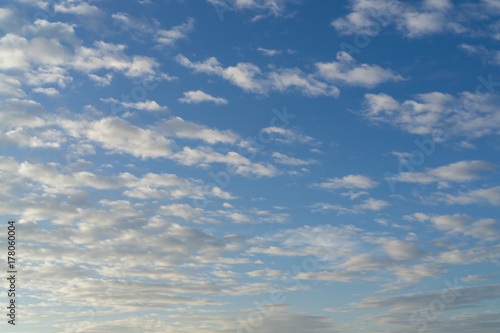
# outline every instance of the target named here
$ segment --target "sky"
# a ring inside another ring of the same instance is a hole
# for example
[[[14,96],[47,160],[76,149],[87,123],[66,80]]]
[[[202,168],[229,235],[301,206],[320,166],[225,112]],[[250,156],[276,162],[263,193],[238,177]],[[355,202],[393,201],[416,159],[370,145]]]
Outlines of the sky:
[[[500,157],[500,49],[500,2],[495,0],[350,0],[328,1],[300,0],[3,0],[0,5],[0,244],[3,253],[1,275],[7,277],[7,221],[16,220],[16,326],[10,325],[4,309],[0,332],[35,332],[310,333],[425,333],[496,333],[500,324]],[[8,280],[0,285],[0,305],[6,309]]]

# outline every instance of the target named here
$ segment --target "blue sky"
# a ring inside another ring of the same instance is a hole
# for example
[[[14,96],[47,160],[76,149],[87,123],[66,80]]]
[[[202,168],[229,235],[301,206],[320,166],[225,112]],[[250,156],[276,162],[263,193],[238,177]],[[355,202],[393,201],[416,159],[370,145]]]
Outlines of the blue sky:
[[[435,332],[496,332],[499,323],[500,193],[499,171],[500,5],[496,0],[456,1],[347,0],[326,2],[307,0],[143,0],[139,1],[7,0],[0,6],[0,180],[0,210],[3,221],[18,221],[18,315],[16,327],[0,322],[2,332],[247,332],[264,333]],[[1,285],[1,303],[7,305],[6,285]]]

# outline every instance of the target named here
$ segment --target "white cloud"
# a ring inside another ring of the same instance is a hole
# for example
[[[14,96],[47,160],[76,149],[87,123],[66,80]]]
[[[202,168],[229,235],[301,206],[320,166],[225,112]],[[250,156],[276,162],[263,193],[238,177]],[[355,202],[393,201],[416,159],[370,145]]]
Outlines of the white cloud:
[[[172,158],[184,165],[191,165],[206,166],[213,163],[224,163],[232,170],[231,173],[239,174],[244,176],[273,177],[279,174],[280,172],[277,168],[270,164],[253,163],[250,160],[236,152],[231,151],[224,155],[215,151],[211,148],[207,147],[198,147],[196,148],[184,147],[183,150],[172,155]]]
[[[416,100],[409,100],[399,103],[390,96],[383,94],[365,94],[366,109],[361,114],[374,123],[388,123],[412,134],[428,135],[434,132],[438,132],[443,136],[461,136],[476,138],[500,132],[500,115],[497,111],[499,96],[485,93],[479,95],[466,92],[461,93],[456,97],[438,92],[417,95]]]
[[[188,18],[186,23],[173,27],[169,30],[159,30],[156,35],[156,41],[164,45],[173,45],[177,41],[181,39],[187,38],[187,34],[193,31],[194,27],[194,18]]]
[[[353,207],[357,210],[361,209],[362,210],[367,210],[378,211],[383,209],[391,205],[387,202],[382,200],[378,200],[373,198],[370,198],[366,200],[361,204],[355,206]]]
[[[227,100],[221,97],[215,97],[208,94],[200,90],[195,90],[197,91],[192,91],[184,92],[184,97],[177,99],[181,102],[186,103],[192,103],[197,104],[203,102],[212,102],[216,104],[227,104],[228,102]]]
[[[424,251],[416,244],[403,241],[395,239],[389,240],[384,240],[382,246],[384,250],[388,255],[392,259],[399,261],[408,261],[420,259],[424,255]]]
[[[154,68],[159,65],[153,58],[142,56],[133,56],[132,59],[124,53],[126,46],[118,44],[107,43],[100,41],[94,43],[95,48],[89,48],[82,46],[75,50],[75,56],[71,62],[71,66],[80,71],[91,73],[100,69],[107,69],[122,72],[128,77],[134,78],[141,77],[152,77],[155,73]]]
[[[479,275],[467,275],[469,276],[460,279],[461,281],[466,283],[473,282],[485,281],[489,279],[485,276]]]
[[[46,67],[40,67],[27,72],[24,75],[26,84],[33,86],[42,86],[48,84],[56,84],[61,88],[65,88],[68,83],[72,82],[73,78],[67,74],[67,69],[57,66],[48,66]]]
[[[110,73],[107,73],[105,77],[104,75],[103,77],[93,74],[89,74],[89,78],[93,81],[96,82],[97,85],[103,86],[107,86],[110,84],[113,77],[114,76]]]
[[[274,270],[267,268],[266,269],[247,272],[246,274],[252,277],[276,277],[283,276],[285,273],[280,270]]]
[[[282,50],[268,49],[264,49],[266,48],[259,47],[257,50],[263,54],[267,56],[273,56],[278,55],[282,53]]]
[[[119,105],[120,105],[126,108],[130,108],[138,110],[153,111],[153,112],[164,111],[168,111],[168,108],[165,106],[160,106],[156,101],[146,100],[143,102],[121,102],[113,98],[109,98],[105,99],[101,98],[102,102],[113,103]]]
[[[205,212],[200,208],[194,208],[187,204],[170,204],[172,205],[164,206],[160,207],[161,214],[174,216],[179,217],[185,220],[193,220],[199,218]]]
[[[70,50],[65,47],[56,39],[48,39],[41,37],[36,37],[30,40],[13,34],[7,34],[0,38],[0,70],[10,70],[27,71],[33,64],[41,66],[55,66],[63,64],[71,58]]]
[[[4,141],[21,146],[25,146],[35,148],[59,148],[65,140],[61,132],[54,130],[41,131],[35,135],[26,130],[22,128],[16,128],[16,129],[5,132],[5,134],[0,134],[0,136]]]
[[[95,75],[94,72],[104,69],[120,72],[131,78],[150,77],[155,74],[155,69],[158,65],[154,59],[142,56],[136,56],[130,57],[124,53],[126,46],[98,41],[94,43],[95,48],[82,46],[81,41],[75,36],[74,25],[60,22],[52,23],[42,20],[37,20],[32,26],[34,37],[30,39],[13,34],[7,34],[0,38],[0,69],[21,72],[26,83],[37,86],[50,83],[56,83],[62,88],[73,79],[66,74],[68,70],[73,69],[88,73],[92,79],[103,85],[108,84],[111,79],[108,72],[104,77]]]
[[[343,17],[334,19],[331,23],[336,30],[343,34],[365,33],[369,36],[376,36],[380,30],[390,25],[395,25],[396,29],[407,37],[414,38],[440,33],[448,32],[455,33],[463,33],[468,30],[461,25],[460,21],[464,21],[459,12],[454,10],[454,4],[449,0],[427,0],[411,2],[406,2],[395,0],[350,0],[350,4],[351,12]]]
[[[278,152],[274,152],[272,155],[276,163],[287,165],[299,166],[300,165],[309,165],[318,163],[317,161],[312,159],[306,160],[304,160],[292,157]]]
[[[310,206],[312,212],[323,212],[331,210],[337,211],[339,215],[342,214],[347,214],[351,213],[354,214],[358,212],[354,209],[347,208],[343,206],[336,204],[325,203],[321,202],[322,203],[316,203]]]
[[[284,129],[286,128],[271,126],[273,127],[267,127],[262,129],[262,133],[271,134],[273,139],[280,142],[288,144],[294,143],[311,144],[317,144],[314,138],[301,133],[296,130],[292,129]]]
[[[143,20],[139,20],[126,13],[118,12],[111,15],[112,20],[113,19],[114,23],[120,25],[124,29],[128,31],[133,31],[142,34],[152,34],[155,30],[148,21]]]
[[[478,172],[483,171],[494,170],[494,164],[484,161],[474,160],[476,161],[462,161],[453,163],[433,169],[427,168],[425,172],[403,172],[389,179],[394,181],[427,184],[435,182],[445,183],[448,182],[470,182],[481,178]]]
[[[460,191],[457,193],[450,194],[446,193],[436,193],[437,199],[451,205],[479,204],[483,204],[500,205],[500,186],[496,186],[494,187],[472,190],[465,192]]]
[[[346,192],[340,194],[343,196],[349,196],[350,199],[355,199],[363,195],[369,195],[369,193],[365,191],[351,191],[353,190]]]
[[[144,18],[136,18],[126,13],[120,12],[111,15],[111,16],[115,24],[119,26],[136,40],[143,40],[146,38],[152,38],[157,43],[162,46],[174,46],[179,40],[186,39],[190,33],[194,30],[195,19],[188,17],[185,23],[172,27],[169,29],[160,29],[161,23],[157,20],[153,18],[149,19]]]
[[[0,112],[0,126],[7,129],[18,128],[20,129],[25,128],[33,128],[45,126],[47,123],[42,116],[45,113],[43,107],[38,103],[32,100],[10,98],[12,99],[1,100],[0,105],[2,112]]]
[[[206,0],[216,8],[220,10],[223,9],[223,10],[254,11],[261,13],[253,18],[253,21],[256,21],[264,17],[269,15],[278,16],[282,16],[284,15],[287,3],[297,1],[295,0],[267,0],[263,1],[255,0],[236,0],[232,1],[222,0]]]
[[[339,92],[338,88],[316,79],[313,74],[307,74],[296,68],[275,69],[274,71],[264,72],[258,67],[251,63],[239,63],[235,66],[230,66],[225,68],[213,57],[207,59],[203,62],[192,62],[184,56],[179,54],[176,59],[179,64],[192,69],[196,72],[199,72],[219,76],[246,91],[261,94],[267,94],[273,91],[286,92],[296,90],[307,96],[338,96]]]
[[[85,2],[82,2],[75,4],[75,1],[65,1],[65,4],[56,4],[54,7],[55,12],[78,15],[87,16],[94,16],[101,15],[105,13],[95,6],[89,4]]]
[[[464,287],[456,282],[449,282],[440,289],[423,292],[418,292],[380,297],[368,297],[359,302],[349,304],[357,309],[371,309],[390,308],[386,313],[379,314],[379,318],[385,318],[384,322],[379,324],[394,325],[403,330],[413,330],[421,325],[414,325],[418,321],[412,322],[408,322],[408,316],[422,321],[425,317],[417,310],[427,308],[438,300],[449,300],[445,304],[441,311],[449,311],[471,307],[482,301],[496,299],[500,297],[500,286],[497,284],[482,286]],[[469,326],[462,316],[455,317],[452,324],[450,321],[436,318],[432,323],[433,327],[438,326],[437,332],[441,333],[448,332],[452,327],[456,327],[459,332],[466,332],[477,327],[477,322],[471,323]],[[485,332],[493,332],[495,326],[490,326],[491,329],[486,328]],[[460,326],[455,326],[455,319],[460,321]],[[470,315],[465,315],[469,321],[471,320]],[[493,323],[491,318],[486,322]],[[401,323],[406,323],[402,328]],[[418,274],[418,270],[414,271]],[[464,327],[463,331],[460,327]],[[499,321],[494,320],[495,323]]]
[[[344,214],[357,214],[361,213],[366,210],[377,211],[384,209],[390,205],[387,201],[379,200],[372,198],[370,198],[363,201],[363,203],[355,205],[351,208],[348,208],[341,205],[336,204],[324,203],[317,203],[310,206],[312,212],[324,212],[332,210],[337,211],[339,215]]]
[[[148,173],[139,178],[127,173],[121,173],[117,175],[100,176],[87,171],[74,171],[61,174],[57,167],[53,164],[42,165],[23,162],[19,164],[12,159],[0,158],[0,169],[15,173],[32,181],[42,184],[44,193],[57,194],[75,193],[84,188],[91,188],[102,190],[125,189],[123,193],[125,196],[142,199],[161,198],[167,198],[173,200],[181,199],[185,197],[196,198],[203,196],[217,197],[227,200],[235,199],[230,193],[222,191],[219,187],[205,186],[198,180],[189,180],[181,178],[173,174],[160,174]],[[45,136],[53,135],[53,140],[61,139],[60,133],[48,130]],[[35,147],[37,145],[29,145]]]
[[[491,50],[482,45],[471,45],[463,43],[458,46],[470,55],[473,56],[477,56],[481,57],[484,61],[494,65],[500,65],[500,51],[496,50]],[[500,35],[499,33],[499,37],[500,39]],[[500,25],[499,28],[500,30]]]
[[[403,80],[402,76],[394,73],[390,70],[384,69],[378,65],[358,64],[354,59],[354,58],[345,52],[339,51],[336,56],[338,61],[326,63],[315,63],[319,76],[333,83],[342,83],[355,86],[362,86],[371,88],[383,82],[395,82]]]
[[[315,183],[310,186],[329,190],[341,189],[343,188],[350,189],[367,189],[376,187],[379,184],[370,178],[366,176],[360,175],[349,175],[341,178],[329,178],[326,182],[320,183]]]
[[[89,123],[87,129],[83,134],[89,139],[100,143],[105,148],[118,153],[128,153],[134,156],[143,158],[162,157],[166,157],[172,153],[171,145],[174,143],[163,136],[149,129],[143,129],[118,118],[109,117]]]
[[[20,81],[13,77],[0,73],[0,95],[14,97],[22,97],[26,94],[25,93],[21,88],[22,85]]]
[[[364,274],[349,272],[331,272],[323,271],[321,272],[300,273],[293,277],[296,279],[310,280],[331,281],[345,282],[349,282],[354,279],[358,279],[368,281],[376,281],[382,279],[376,276]]]
[[[55,96],[59,95],[59,91],[54,88],[43,88],[39,87],[33,89],[33,92],[44,94],[48,96]]]
[[[157,130],[167,136],[171,136],[179,138],[192,139],[197,139],[202,140],[210,144],[222,143],[229,144],[235,144],[242,139],[237,134],[230,130],[223,130],[213,129],[197,123],[185,120],[179,117],[173,117],[160,121],[154,126]]]
[[[438,230],[453,234],[461,234],[477,238],[486,241],[494,241],[500,239],[500,222],[490,218],[480,219],[475,221],[470,217],[466,215],[454,214],[456,215],[443,215],[429,216],[425,214],[419,214],[420,220],[427,220],[431,222],[434,227]]]

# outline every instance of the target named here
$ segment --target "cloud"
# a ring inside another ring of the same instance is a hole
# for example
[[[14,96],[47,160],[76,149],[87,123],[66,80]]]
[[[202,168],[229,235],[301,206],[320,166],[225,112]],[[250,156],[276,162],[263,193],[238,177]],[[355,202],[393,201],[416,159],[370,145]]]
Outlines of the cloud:
[[[224,155],[215,151],[209,147],[199,147],[195,148],[185,147],[182,150],[173,154],[172,158],[184,165],[191,165],[206,166],[213,163],[222,163],[226,164],[233,171],[230,173],[234,173],[246,176],[269,177],[277,176],[280,172],[277,168],[270,164],[253,163],[250,160],[236,152],[231,151]]]
[[[431,216],[421,213],[417,215],[419,221],[430,221],[434,227],[438,230],[446,232],[450,234],[462,234],[466,236],[470,236],[485,241],[494,241],[500,239],[500,222],[490,218],[486,218],[475,221],[469,216],[457,214],[453,215],[439,215]]]
[[[162,206],[160,209],[161,214],[174,216],[179,217],[185,220],[192,220],[199,217],[203,215],[204,211],[199,208],[193,208],[189,205],[185,204],[172,204],[167,206]]]
[[[221,97],[215,97],[208,94],[200,90],[195,90],[197,91],[192,91],[184,92],[184,97],[178,99],[180,102],[185,103],[192,103],[197,104],[203,102],[212,102],[216,104],[227,104],[228,102],[227,100]]]
[[[252,277],[279,277],[284,275],[285,273],[280,270],[274,270],[267,268],[266,269],[247,272],[246,274]]]
[[[267,16],[271,15],[276,17],[283,16],[285,13],[287,3],[292,2],[296,2],[296,0],[267,0],[263,1],[255,0],[238,0],[234,1],[218,0],[207,0],[207,2],[213,5],[216,9],[220,10],[255,11],[261,13],[252,19],[255,21]]]
[[[131,58],[124,54],[125,45],[108,43],[98,41],[94,43],[95,48],[89,48],[82,46],[75,51],[75,56],[72,60],[72,67],[81,71],[90,73],[101,69],[105,69],[123,72],[126,76],[131,78],[150,77],[155,74],[154,68],[159,65],[153,58],[142,56],[134,56]]]
[[[194,25],[195,20],[192,18],[188,18],[186,22],[183,24],[173,27],[169,30],[159,30],[156,34],[156,38],[155,36],[157,42],[163,45],[168,45],[168,46],[172,45],[179,40],[187,38],[187,34],[193,31]]]
[[[78,15],[87,16],[96,16],[101,15],[105,13],[95,6],[89,4],[85,2],[75,3],[75,1],[64,1],[67,3],[62,4],[62,3],[54,5],[54,11],[62,13]]]
[[[500,65],[500,51],[496,50],[490,50],[484,46],[482,45],[471,45],[465,43],[459,44],[459,48],[463,50],[472,56],[479,56],[485,61],[491,64],[496,65]]]
[[[460,11],[456,10],[454,4],[449,0],[426,0],[415,2],[406,2],[395,0],[350,0],[350,13],[343,17],[334,19],[331,24],[339,33],[349,35],[357,33],[364,33],[370,36],[374,36],[378,35],[379,31],[390,25],[394,25],[397,31],[410,38],[419,38],[425,36],[447,32],[461,34],[469,30],[461,24],[464,20],[460,15]]]
[[[365,101],[366,109],[360,113],[373,123],[387,123],[411,134],[428,135],[435,132],[443,133],[440,136],[477,138],[500,132],[500,114],[496,112],[499,96],[487,93],[475,94],[464,92],[455,97],[451,95],[437,92],[416,95],[416,100],[407,100],[402,103],[385,94],[365,94]]]
[[[43,119],[44,111],[43,107],[39,103],[32,100],[12,98],[10,99],[5,99],[0,101],[1,110],[0,115],[0,126],[6,129],[11,129],[16,128],[20,129],[25,128],[35,128],[45,126],[48,122]]]
[[[321,202],[320,203],[316,203],[310,206],[312,212],[323,212],[331,210],[337,211],[339,215],[340,214],[347,214],[352,213],[354,214],[358,212],[356,210],[351,208],[347,208],[341,205]]]
[[[171,200],[178,200],[186,197],[193,198],[198,198],[202,196],[215,197],[230,200],[235,198],[230,193],[223,191],[218,187],[205,185],[199,180],[189,180],[181,178],[173,174],[161,174],[147,173],[141,177],[137,177],[129,173],[121,173],[117,175],[100,176],[88,171],[75,171],[63,173],[53,164],[42,165],[25,162],[18,163],[13,159],[2,157],[0,161],[0,169],[14,173],[24,179],[41,184],[45,193],[56,194],[68,194],[77,193],[83,189],[113,190],[124,189],[123,195],[131,198],[148,199],[167,198]]]
[[[113,77],[114,76],[110,73],[107,73],[105,77],[104,75],[103,77],[93,74],[89,74],[89,79],[90,79],[95,82],[96,82],[96,85],[103,86],[107,86],[110,84]]]
[[[293,143],[312,144],[317,144],[314,138],[298,132],[297,130],[291,129],[284,129],[286,128],[271,126],[273,127],[267,127],[262,129],[262,133],[271,134],[273,139],[279,142],[289,144]]]
[[[172,27],[169,29],[161,29],[159,21],[154,19],[136,18],[126,13],[120,12],[111,15],[111,16],[115,24],[119,26],[136,40],[143,40],[146,38],[152,38],[157,43],[162,46],[172,47],[180,40],[188,38],[188,34],[194,30],[195,19],[190,17],[187,18],[185,23]]]
[[[351,191],[353,190],[346,192],[340,194],[343,196],[349,196],[350,200],[355,199],[363,195],[369,195],[369,193],[365,191]]]
[[[98,142],[105,148],[118,153],[127,153],[137,157],[145,158],[162,157],[166,157],[172,153],[172,141],[167,139],[163,136],[149,129],[143,129],[118,118],[108,117],[90,123],[84,134],[90,140]]]
[[[70,51],[60,43],[58,39],[47,39],[43,37],[36,37],[30,40],[20,36],[9,33],[0,38],[0,70],[29,71],[31,64],[41,66],[54,66],[61,65],[72,58]]]
[[[386,82],[397,82],[403,80],[402,76],[394,73],[390,70],[384,69],[378,65],[358,64],[353,57],[345,52],[339,51],[336,56],[338,61],[326,63],[315,63],[319,76],[330,82],[337,83],[341,83],[354,86],[362,86],[372,88],[381,83]]]
[[[216,75],[224,79],[246,91],[259,94],[267,94],[274,91],[281,92],[298,91],[303,94],[311,97],[324,95],[337,97],[339,93],[338,88],[317,80],[313,74],[308,74],[303,72],[297,68],[291,68],[277,69],[273,71],[264,72],[257,66],[251,63],[247,63],[240,62],[235,66],[223,67],[216,58],[212,57],[207,59],[203,62],[192,62],[184,56],[179,54],[176,58],[177,62],[183,66],[194,70],[195,72]]]
[[[296,166],[303,165],[309,165],[319,163],[315,160],[311,159],[307,160],[303,160],[282,154],[278,152],[274,152],[272,155],[276,163],[287,165],[292,165]]]
[[[168,108],[165,106],[161,106],[155,101],[146,100],[143,102],[121,102],[113,98],[107,98],[105,99],[101,98],[101,101],[109,103],[113,103],[113,104],[122,106],[126,108],[130,108],[138,110],[142,110],[155,112],[162,111],[168,111]]]
[[[361,175],[350,175],[340,178],[328,178],[326,182],[320,183],[315,183],[310,186],[313,187],[325,189],[329,190],[344,189],[342,188],[349,189],[367,189],[377,187],[378,183],[374,181],[369,177]]]
[[[167,136],[171,136],[186,139],[195,139],[202,140],[210,144],[224,143],[225,144],[237,144],[241,139],[239,135],[230,130],[221,130],[210,128],[204,125],[182,119],[181,117],[173,117],[160,121],[154,126],[157,130]]]
[[[147,34],[154,34],[155,30],[151,23],[145,20],[139,20],[126,13],[118,12],[111,15],[111,17],[116,25],[120,25],[124,30],[131,31],[138,33],[142,35]]]
[[[380,277],[367,275],[368,274],[362,274],[350,272],[331,272],[323,271],[321,272],[301,273],[297,274],[294,278],[296,279],[307,280],[334,281],[341,282],[349,282],[354,279],[369,281],[376,281],[381,279]]]
[[[260,47],[257,50],[266,56],[272,56],[270,57],[281,54],[284,51],[280,50],[271,49],[267,49]]]
[[[496,186],[494,187],[472,190],[465,192],[460,191],[456,194],[442,193],[440,192],[436,194],[437,199],[450,205],[454,205],[477,204],[475,203],[481,204],[500,205],[500,186]]]
[[[434,300],[441,300],[443,290],[448,292],[446,299],[450,299],[452,291],[456,296],[453,302],[447,302],[446,306],[441,310],[445,311],[449,311],[473,306],[477,303],[484,300],[491,300],[500,297],[499,293],[500,289],[500,285],[492,285],[472,287],[463,287],[458,285],[453,288],[423,292],[412,293],[408,294],[380,297],[371,297],[363,299],[362,302],[351,304],[358,309],[392,308],[392,312],[399,312],[405,314],[407,319],[408,313],[410,314],[417,311],[417,309],[429,306]]]
[[[354,206],[355,210],[359,210],[359,209],[363,210],[367,210],[378,211],[383,209],[389,206],[390,204],[386,201],[370,198],[366,200],[361,204],[357,205]]]
[[[391,239],[383,242],[383,248],[390,258],[399,261],[409,261],[418,259],[423,257],[424,251],[416,244],[403,241],[395,239]]]
[[[82,41],[76,37],[73,24],[58,22],[54,23],[38,19],[30,27],[34,37],[28,38],[9,33],[0,38],[0,70],[7,70],[22,74],[22,80],[29,84],[37,86],[45,84],[56,83],[62,88],[73,79],[66,74],[71,69],[87,73],[95,80],[105,85],[111,78],[107,75],[103,78],[93,73],[103,69],[121,72],[131,78],[141,78],[154,76],[158,63],[152,58],[141,56],[129,56],[124,53],[126,46],[98,41],[94,42],[94,48],[81,45]]]
[[[485,276],[479,275],[467,275],[469,276],[460,279],[460,281],[467,283],[472,282],[486,281],[489,279]]]
[[[481,178],[478,172],[483,171],[489,171],[494,169],[494,164],[484,161],[475,160],[473,161],[462,161],[453,163],[433,169],[427,168],[425,172],[403,172],[398,174],[390,179],[394,181],[402,182],[426,184],[437,182],[444,184],[448,182],[470,182]]]
[[[35,135],[30,133],[30,131],[21,128],[18,128],[5,132],[5,134],[0,134],[2,141],[17,145],[22,147],[41,148],[60,148],[65,139],[61,132],[56,130],[50,130],[40,131]]]
[[[26,94],[25,93],[21,88],[22,85],[20,81],[13,77],[0,73],[0,95],[12,97],[22,97]]]
[[[363,201],[363,203],[355,205],[351,208],[347,208],[341,205],[336,204],[324,203],[317,203],[310,206],[312,212],[323,212],[331,210],[337,211],[339,215],[340,214],[358,214],[364,211],[368,210],[375,211],[379,211],[391,205],[383,200],[379,200],[372,198],[370,198]]]
[[[59,95],[59,91],[54,88],[43,88],[39,87],[33,89],[33,92],[44,94],[48,96],[55,96]]]

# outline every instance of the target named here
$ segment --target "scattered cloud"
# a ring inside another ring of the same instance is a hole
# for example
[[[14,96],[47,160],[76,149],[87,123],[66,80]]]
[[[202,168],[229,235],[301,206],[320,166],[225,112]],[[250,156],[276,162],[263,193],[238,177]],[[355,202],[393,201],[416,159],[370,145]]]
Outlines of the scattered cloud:
[[[390,70],[384,69],[378,65],[358,64],[351,55],[345,52],[341,51],[337,53],[337,61],[326,63],[315,63],[319,76],[328,81],[334,83],[338,83],[356,86],[362,86],[372,88],[379,84],[386,82],[397,82],[404,79],[402,76],[394,73]]]
[[[101,101],[108,103],[112,103],[116,105],[119,105],[128,109],[129,108],[139,110],[150,111],[154,112],[163,111],[168,111],[168,108],[165,106],[160,106],[156,101],[146,100],[143,102],[121,102],[113,98],[107,98],[105,99],[101,98]]]
[[[248,92],[266,95],[274,91],[281,92],[298,91],[307,96],[330,96],[337,97],[339,93],[338,88],[324,82],[317,80],[313,74],[307,74],[297,68],[290,68],[276,69],[272,71],[264,72],[255,64],[247,62],[240,62],[235,66],[223,67],[221,63],[214,57],[209,58],[202,62],[193,62],[183,55],[179,54],[176,59],[179,64],[185,67],[190,68],[199,73],[204,73],[218,76]]]
[[[73,1],[62,1],[60,4],[56,4],[54,7],[55,12],[85,16],[95,16],[102,15],[104,12],[97,7],[89,4],[85,2]]]
[[[343,189],[368,189],[376,187],[379,184],[373,180],[369,177],[361,175],[349,175],[341,178],[328,178],[327,181],[320,183],[315,183],[310,186],[313,187],[330,190]]]
[[[490,218],[481,219],[474,221],[470,216],[457,214],[453,215],[441,215],[431,216],[421,213],[417,215],[419,221],[430,221],[434,227],[438,230],[453,234],[460,234],[477,238],[486,241],[494,241],[500,239],[500,222]]]
[[[228,103],[227,99],[225,99],[221,97],[215,97],[200,90],[195,90],[197,91],[192,91],[184,92],[184,97],[178,99],[179,101],[183,103],[196,104],[203,102],[212,102],[216,104],[226,104]]]
[[[156,34],[156,38],[157,42],[163,45],[172,45],[178,40],[187,38],[187,34],[193,31],[194,25],[195,20],[192,18],[188,18],[186,22],[183,24],[173,27],[169,30],[159,30]]]
[[[440,137],[449,136],[447,137],[464,136],[470,138],[477,138],[500,132],[500,117],[496,109],[498,99],[497,95],[485,93],[479,95],[468,92],[459,93],[457,97],[439,92],[418,94],[415,100],[406,100],[401,104],[387,94],[365,94],[365,101],[366,109],[360,113],[373,123],[387,123],[411,134],[429,135],[435,133],[440,133]]]
[[[494,187],[484,188],[466,191],[461,191],[452,194],[439,192],[434,195],[438,200],[444,202],[450,205],[460,205],[477,204],[481,204],[500,205],[500,186],[496,186]]]
[[[444,186],[449,182],[456,182],[460,183],[465,182],[470,182],[481,178],[478,172],[483,171],[490,171],[494,169],[494,164],[484,161],[474,160],[476,161],[462,161],[453,163],[433,169],[427,168],[425,172],[402,172],[389,179],[393,181],[412,183],[428,184],[437,182]]]
[[[310,144],[317,144],[317,141],[313,138],[304,134],[303,134],[296,130],[292,129],[284,129],[286,128],[271,126],[273,127],[267,127],[262,129],[262,133],[271,134],[273,139],[279,142],[289,144],[295,143]]]
[[[272,155],[276,163],[287,165],[296,166],[305,165],[309,165],[318,163],[317,161],[312,159],[306,160],[304,160],[292,157],[278,152],[274,152]]]
[[[349,35],[357,33],[365,33],[370,36],[377,35],[380,30],[392,25],[395,26],[396,30],[407,37],[416,38],[442,33],[449,33],[462,34],[469,31],[468,27],[463,26],[460,15],[460,11],[455,9],[456,6],[449,0],[430,1],[426,0],[411,2],[407,2],[396,0],[349,0],[351,12],[343,17],[334,19],[330,24],[340,33]]]

